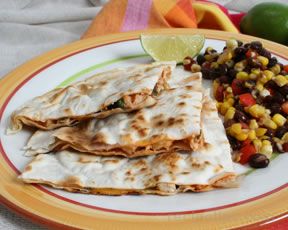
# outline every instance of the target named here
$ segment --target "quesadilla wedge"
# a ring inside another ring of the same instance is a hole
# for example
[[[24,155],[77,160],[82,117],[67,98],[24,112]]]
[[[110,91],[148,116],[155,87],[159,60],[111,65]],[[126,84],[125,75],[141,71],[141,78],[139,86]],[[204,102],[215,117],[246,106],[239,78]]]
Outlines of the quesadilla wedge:
[[[202,112],[203,118],[203,133],[205,144],[203,148],[194,152],[174,152],[135,158],[131,159],[122,157],[110,156],[97,156],[70,151],[66,151],[56,152],[52,154],[40,154],[29,164],[26,167],[20,178],[24,182],[50,185],[55,188],[63,189],[72,192],[111,195],[136,194],[148,194],[171,195],[182,192],[192,191],[195,192],[201,192],[221,187],[236,187],[235,179],[236,177],[232,163],[230,146],[221,120],[218,116],[215,103],[206,96]]]
[[[156,101],[153,95],[158,93],[163,89],[168,87],[166,82],[175,66],[175,62],[157,62],[152,64],[140,65],[126,68],[116,69],[97,74],[83,81],[79,81],[64,88],[57,88],[41,96],[35,98],[25,104],[19,109],[12,114],[11,121],[11,128],[8,133],[16,132],[22,129],[23,124],[45,130],[50,130],[59,127],[74,125],[80,121],[85,120],[92,117],[103,118],[115,113],[127,112],[154,105]]]
[[[157,102],[155,105],[148,108],[143,108],[132,113],[127,113],[115,114],[104,119],[93,119],[73,127],[63,127],[57,130],[47,131],[37,131],[30,139],[26,147],[27,155],[33,155],[48,152],[55,150],[63,150],[68,148],[72,148],[81,152],[90,153],[97,155],[119,155],[127,157],[133,157],[182,150],[190,151],[195,150],[202,144],[201,125],[201,114],[203,94],[202,89],[202,81],[200,73],[187,75],[179,77],[177,81],[171,81],[170,88],[161,92],[156,98]],[[172,79],[176,78],[173,72]]]

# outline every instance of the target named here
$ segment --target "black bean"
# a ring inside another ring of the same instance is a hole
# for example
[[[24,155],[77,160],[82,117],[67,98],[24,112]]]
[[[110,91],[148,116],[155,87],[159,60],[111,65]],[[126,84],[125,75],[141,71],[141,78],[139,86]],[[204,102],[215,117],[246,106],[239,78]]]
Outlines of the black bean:
[[[260,68],[262,65],[258,60],[251,57],[247,59],[247,64],[251,67],[256,68]]]
[[[271,53],[267,50],[264,48],[263,48],[257,52],[260,54],[260,55],[265,57],[269,59],[271,58]]]
[[[228,76],[232,79],[234,79],[235,78],[237,73],[239,73],[234,69],[229,69],[228,72]]]
[[[269,63],[268,63],[267,67],[271,68],[272,67],[278,63],[278,61],[276,57],[273,57],[269,59]]]
[[[270,80],[266,83],[265,83],[264,87],[270,89],[274,90],[278,90],[279,87],[275,81],[271,80]]]
[[[224,122],[224,127],[227,128],[234,124],[235,123],[237,122],[233,119],[230,119]]]
[[[258,51],[262,49],[263,47],[261,42],[257,41],[253,41],[252,43],[251,41],[251,46],[250,47],[255,50]]]
[[[282,112],[281,105],[277,103],[272,103],[274,104],[267,105],[267,108],[270,109],[271,113],[271,115],[273,115],[277,113],[281,114]]]
[[[234,105],[235,109],[239,111],[244,112],[244,107],[238,103]]]
[[[275,93],[274,91],[273,100],[275,102],[281,104],[285,102],[286,101],[284,96],[278,91],[276,91]]]
[[[266,105],[270,106],[273,100],[273,97],[271,95],[267,95],[269,96],[264,97],[262,102],[265,106]]]
[[[241,150],[240,149],[242,146],[240,142],[235,138],[229,135],[227,135],[228,139],[232,149],[235,151],[237,150]]]
[[[285,85],[281,87],[280,86],[279,90],[281,94],[285,97],[288,95],[288,85]]]
[[[267,129],[266,134],[265,132],[265,136],[268,136],[270,138],[274,137],[274,133],[276,132],[271,129]]]
[[[196,59],[198,64],[201,65],[205,62],[205,58],[204,55],[200,54],[196,57],[198,58]]]
[[[245,55],[247,51],[247,49],[243,47],[238,47],[234,50],[234,54],[237,56],[238,55]]]
[[[219,82],[222,84],[228,84],[230,81],[228,76],[227,75],[223,75],[219,77]]]
[[[225,64],[220,64],[219,67],[219,71],[221,75],[226,75],[228,71],[228,66]]]
[[[246,43],[245,45],[244,43],[244,48],[245,48],[249,49],[251,45],[250,43]]]
[[[269,160],[265,155],[260,153],[256,153],[256,154],[251,155],[249,159],[249,165],[254,168],[266,168],[269,164],[270,161]]]
[[[276,129],[275,136],[281,139],[286,132],[288,132],[288,129],[287,128],[282,126],[283,127],[279,127]]]
[[[246,116],[244,112],[237,110],[236,109],[234,117],[235,119],[236,120],[240,122],[242,122],[246,123],[248,121],[248,117]]]

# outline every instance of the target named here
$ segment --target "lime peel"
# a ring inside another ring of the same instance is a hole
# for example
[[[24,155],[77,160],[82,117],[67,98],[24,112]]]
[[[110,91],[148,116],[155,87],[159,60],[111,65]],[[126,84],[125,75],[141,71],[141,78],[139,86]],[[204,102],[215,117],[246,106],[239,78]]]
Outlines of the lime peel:
[[[152,57],[156,61],[175,61],[178,63],[182,63],[184,58],[187,56],[194,57],[200,52],[204,45],[205,40],[204,36],[199,34],[191,35],[158,35],[160,34],[146,35],[144,34],[140,36],[141,45],[144,51]]]

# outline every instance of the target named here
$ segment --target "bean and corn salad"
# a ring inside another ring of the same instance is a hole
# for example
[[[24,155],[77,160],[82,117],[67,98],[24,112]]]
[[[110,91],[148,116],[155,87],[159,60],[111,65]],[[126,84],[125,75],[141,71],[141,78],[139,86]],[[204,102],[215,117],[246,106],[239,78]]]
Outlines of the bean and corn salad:
[[[211,47],[207,47],[204,54],[198,55],[196,61],[190,57],[186,57],[183,61],[184,70],[195,72],[201,71],[204,79],[209,79],[213,80],[213,91],[217,104],[218,111],[224,117],[224,126],[231,146],[233,150],[232,158],[236,162],[243,164],[249,163],[252,168],[263,168],[268,166],[273,152],[282,153],[288,151],[288,65],[284,65],[278,62],[277,58],[272,56],[270,52],[264,48],[261,42],[257,41],[244,44],[240,41],[233,39],[227,41],[221,54]]]

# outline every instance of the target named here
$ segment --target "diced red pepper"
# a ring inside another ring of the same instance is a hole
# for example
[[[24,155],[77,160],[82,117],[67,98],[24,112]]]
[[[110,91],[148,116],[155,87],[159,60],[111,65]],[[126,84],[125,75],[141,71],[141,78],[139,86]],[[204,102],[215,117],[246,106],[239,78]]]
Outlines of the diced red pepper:
[[[239,98],[240,104],[244,106],[244,107],[248,106],[252,106],[252,105],[256,104],[256,101],[250,93],[247,93],[239,95]]]
[[[238,95],[244,93],[243,90],[243,81],[238,79],[234,79],[232,82],[231,87],[234,95]]]
[[[252,57],[252,58],[257,56],[256,52],[250,49],[246,52],[245,56],[248,58]]]
[[[256,153],[256,149],[253,144],[248,144],[244,146],[240,149],[241,154],[242,152],[241,157],[239,163],[244,164],[248,163],[250,156]]]
[[[215,99],[219,102],[223,102],[224,98],[224,86],[221,85],[220,84],[216,90],[215,95]]]
[[[284,71],[288,73],[288,65],[284,65],[283,70],[284,68]]]

